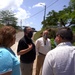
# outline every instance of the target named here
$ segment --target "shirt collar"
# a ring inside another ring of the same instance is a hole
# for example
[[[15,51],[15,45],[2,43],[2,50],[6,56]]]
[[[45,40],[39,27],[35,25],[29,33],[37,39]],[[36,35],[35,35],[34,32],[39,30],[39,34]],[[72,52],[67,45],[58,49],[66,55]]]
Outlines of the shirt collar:
[[[63,42],[59,44],[58,43],[57,47],[60,46],[69,45],[67,46],[72,46],[71,42]]]
[[[44,41],[47,41],[48,39],[49,38],[45,39],[43,38],[45,37],[42,37]]]

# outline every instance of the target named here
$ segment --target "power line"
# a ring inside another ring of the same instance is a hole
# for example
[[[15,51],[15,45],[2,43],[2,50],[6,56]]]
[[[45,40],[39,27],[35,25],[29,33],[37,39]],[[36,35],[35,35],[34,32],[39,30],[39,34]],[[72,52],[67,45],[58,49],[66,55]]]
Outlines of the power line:
[[[48,8],[57,2],[59,1],[57,0],[48,6],[46,7]]]
[[[35,16],[45,10],[43,8],[42,10],[38,12],[31,16],[29,17],[31,18]],[[59,1],[57,0],[45,8],[47,9],[51,6],[57,2]]]

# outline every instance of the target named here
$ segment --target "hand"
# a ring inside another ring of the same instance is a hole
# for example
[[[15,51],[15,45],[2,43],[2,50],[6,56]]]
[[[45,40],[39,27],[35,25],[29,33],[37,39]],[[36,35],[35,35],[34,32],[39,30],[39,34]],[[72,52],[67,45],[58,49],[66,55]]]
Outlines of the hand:
[[[28,46],[29,50],[32,50],[33,46],[34,45],[30,44]]]

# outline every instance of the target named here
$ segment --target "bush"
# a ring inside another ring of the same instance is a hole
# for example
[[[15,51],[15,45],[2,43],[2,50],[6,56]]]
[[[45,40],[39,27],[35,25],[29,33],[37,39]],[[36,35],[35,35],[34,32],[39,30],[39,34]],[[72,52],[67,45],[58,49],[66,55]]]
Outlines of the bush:
[[[4,26],[5,25],[0,24],[0,28]]]
[[[49,39],[51,40],[51,49],[55,48],[56,47],[54,43],[54,39],[53,38]]]
[[[37,31],[39,32],[36,32],[33,38],[33,41],[36,41],[40,36],[41,38],[41,31]]]
[[[56,34],[56,30],[58,29],[53,28],[55,29],[50,28],[48,29],[49,33],[49,38],[55,38]]]
[[[71,26],[72,31],[75,32],[75,26]]]

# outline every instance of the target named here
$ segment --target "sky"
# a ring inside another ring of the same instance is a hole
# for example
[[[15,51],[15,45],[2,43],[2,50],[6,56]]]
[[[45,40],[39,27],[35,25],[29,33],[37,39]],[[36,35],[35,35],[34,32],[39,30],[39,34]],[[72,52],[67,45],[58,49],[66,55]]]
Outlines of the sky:
[[[47,15],[47,14],[53,10],[55,10],[57,12],[64,9],[64,5],[68,6],[70,1],[71,0],[0,0],[0,11],[3,10],[11,10],[15,13],[15,17],[16,17],[19,19],[17,20],[18,24],[16,25],[21,26],[29,26],[36,29],[37,31],[41,30],[41,29],[43,25],[41,23],[43,20],[45,7],[46,5],[46,17]]]

